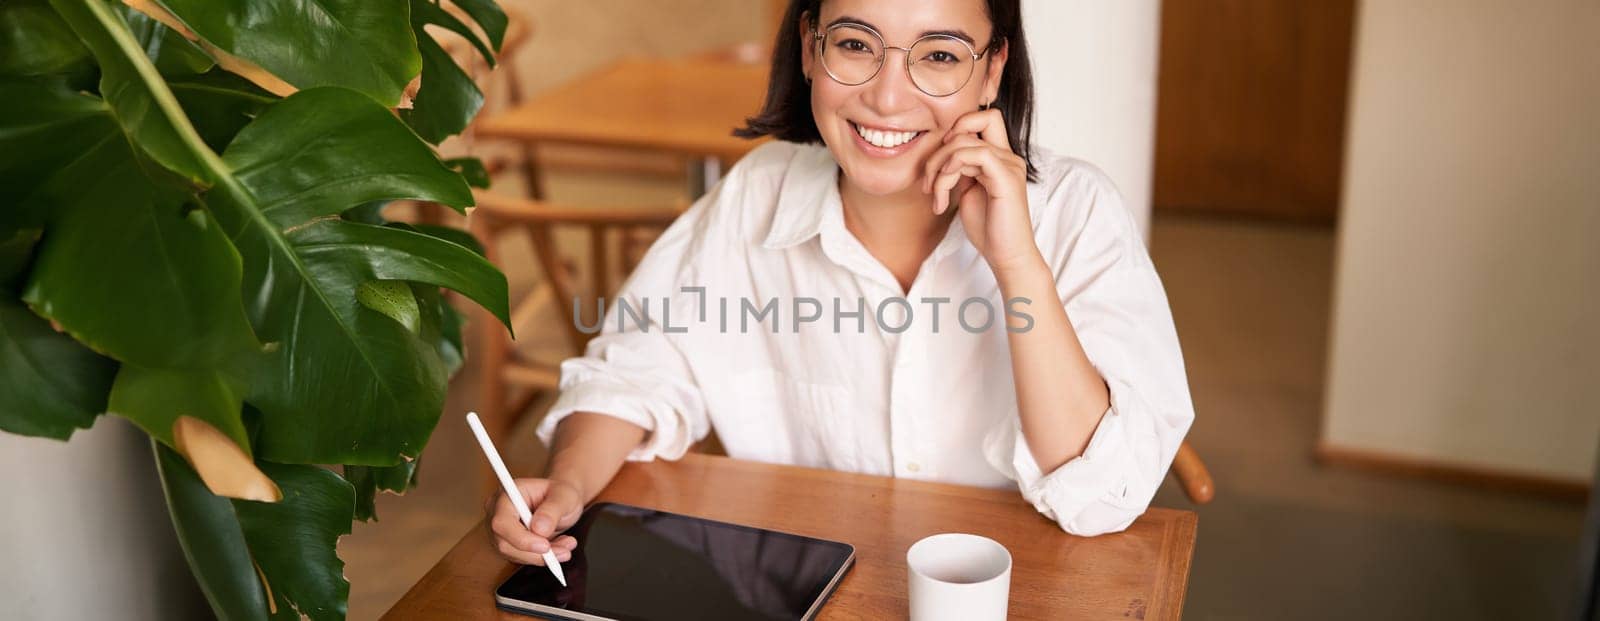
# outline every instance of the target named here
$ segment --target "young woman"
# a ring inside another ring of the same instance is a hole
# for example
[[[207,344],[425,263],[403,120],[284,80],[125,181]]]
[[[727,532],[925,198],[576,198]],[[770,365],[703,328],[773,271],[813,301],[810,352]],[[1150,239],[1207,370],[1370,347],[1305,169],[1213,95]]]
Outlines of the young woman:
[[[658,240],[626,285],[586,355],[563,363],[560,396],[537,432],[553,450],[547,477],[517,481],[536,514],[530,533],[503,495],[487,507],[500,554],[517,563],[536,564],[549,546],[565,561],[577,542],[558,536],[628,460],[677,459],[713,428],[732,457],[973,485],[1010,486],[1069,533],[1088,535],[1124,530],[1148,506],[1194,417],[1178,342],[1163,290],[1131,216],[1104,174],[1087,164],[1029,148],[1032,84],[1017,0],[793,0],[780,30],[765,107],[740,133],[779,139],[754,150]]]

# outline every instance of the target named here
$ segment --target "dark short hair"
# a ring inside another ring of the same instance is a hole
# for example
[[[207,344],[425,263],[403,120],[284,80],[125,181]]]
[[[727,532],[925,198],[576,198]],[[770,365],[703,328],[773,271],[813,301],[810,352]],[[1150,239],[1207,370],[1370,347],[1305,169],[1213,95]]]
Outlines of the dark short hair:
[[[804,14],[816,28],[822,0],[791,0],[780,25],[774,48],[765,103],[757,115],[746,119],[746,126],[735,130],[733,135],[745,138],[768,136],[791,142],[814,143],[822,141],[811,110],[809,89],[802,66],[802,45],[807,45],[795,26]],[[992,103],[1004,116],[1011,150],[1027,162],[1028,180],[1035,180],[1037,171],[1031,159],[1031,137],[1033,102],[1033,85],[1029,57],[1021,22],[1020,0],[986,0],[986,8],[994,30],[989,44],[996,47],[1003,41],[1009,49],[996,100]]]

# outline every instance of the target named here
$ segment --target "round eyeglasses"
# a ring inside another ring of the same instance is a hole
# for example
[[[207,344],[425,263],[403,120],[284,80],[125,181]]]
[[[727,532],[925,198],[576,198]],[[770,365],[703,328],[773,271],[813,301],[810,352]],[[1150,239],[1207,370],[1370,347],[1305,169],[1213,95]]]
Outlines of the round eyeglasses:
[[[978,60],[993,47],[992,43],[981,52],[975,52],[967,42],[954,36],[943,34],[930,34],[917,40],[908,48],[887,46],[876,31],[862,24],[840,23],[812,35],[819,46],[819,56],[826,72],[834,81],[847,86],[861,85],[873,79],[882,68],[888,49],[906,52],[906,68],[912,84],[922,92],[932,97],[945,97],[960,91],[971,78]]]

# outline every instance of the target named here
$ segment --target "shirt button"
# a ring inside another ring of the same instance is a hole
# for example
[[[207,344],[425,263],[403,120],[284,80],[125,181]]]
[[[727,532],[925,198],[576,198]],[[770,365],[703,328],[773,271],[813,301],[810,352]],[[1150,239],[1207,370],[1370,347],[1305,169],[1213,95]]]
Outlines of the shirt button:
[[[906,463],[906,470],[913,473],[921,471],[921,465],[917,462],[913,461]]]

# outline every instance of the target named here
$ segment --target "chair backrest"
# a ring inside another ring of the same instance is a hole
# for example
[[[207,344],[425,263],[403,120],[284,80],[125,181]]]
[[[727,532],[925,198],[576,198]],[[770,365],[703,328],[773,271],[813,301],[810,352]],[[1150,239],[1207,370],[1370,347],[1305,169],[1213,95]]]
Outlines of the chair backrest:
[[[649,244],[688,207],[683,203],[651,207],[566,206],[483,191],[474,191],[477,207],[472,216],[474,231],[488,250],[491,261],[499,261],[502,255],[495,246],[497,237],[510,230],[519,229],[527,233],[535,258],[549,285],[548,291],[540,290],[513,305],[513,326],[519,317],[533,312],[531,308],[553,300],[565,318],[576,300],[580,309],[575,319],[592,326],[599,321],[599,299],[613,297],[620,276],[632,272]],[[587,270],[578,270],[575,260],[562,254],[556,242],[555,231],[564,228],[578,229],[586,233],[589,252]],[[593,335],[584,333],[575,321],[562,321],[573,352],[580,352]],[[553,296],[535,300],[533,296]]]

